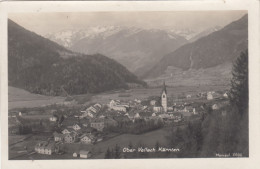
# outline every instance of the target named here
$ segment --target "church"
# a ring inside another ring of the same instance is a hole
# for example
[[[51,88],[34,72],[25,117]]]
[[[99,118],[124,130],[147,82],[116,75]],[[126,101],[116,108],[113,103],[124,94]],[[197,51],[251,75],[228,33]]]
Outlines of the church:
[[[165,83],[164,81],[163,86],[161,97],[161,104],[164,112],[167,112],[167,92]]]
[[[167,113],[168,108],[167,101],[167,92],[165,83],[164,81],[162,90],[161,95],[161,101],[160,106],[154,106],[153,108],[154,112],[163,112]]]

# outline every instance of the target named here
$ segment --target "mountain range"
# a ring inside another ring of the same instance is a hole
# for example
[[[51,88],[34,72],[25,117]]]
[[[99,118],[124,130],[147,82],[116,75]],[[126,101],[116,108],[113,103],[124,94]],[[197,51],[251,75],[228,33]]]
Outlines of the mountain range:
[[[73,52],[55,43],[32,32],[27,30],[9,19],[8,22],[8,80],[10,86],[18,87],[36,93],[47,95],[60,95],[65,92],[69,94],[75,94],[94,93],[123,88],[128,88],[129,85],[145,85],[145,82],[140,80],[123,66],[114,60],[100,54],[88,55]]]
[[[57,32],[58,33],[46,35],[46,37],[64,46],[73,51],[87,54],[91,54],[100,53],[105,55],[117,61],[123,65],[129,70],[137,75],[141,75],[145,71],[155,64],[160,60],[162,56],[176,49],[182,45],[188,42],[185,38],[176,34],[172,32],[167,32],[162,30],[152,29],[148,30],[134,27],[127,27],[111,26],[103,27],[91,27],[87,29],[78,31],[69,30]]]
[[[193,79],[193,81],[197,81],[195,77],[203,78],[206,82],[208,77],[215,76],[217,83],[221,78],[227,79],[227,81],[231,75],[232,62],[239,56],[241,52],[248,48],[248,23],[247,14],[240,19],[229,24],[223,28],[219,30],[209,34],[190,43],[186,44],[182,46],[176,50],[162,57],[162,59],[146,73],[143,77],[147,79],[157,79],[157,80],[162,78],[171,80],[179,76],[176,74],[181,74],[187,76],[186,80],[189,79]],[[223,77],[219,75],[221,75],[220,71],[225,72]],[[209,74],[209,72],[214,72],[213,74]],[[177,78],[176,81],[181,80]],[[206,71],[210,69],[212,71]],[[224,71],[221,69],[225,69]],[[183,78],[184,76],[180,77]]]

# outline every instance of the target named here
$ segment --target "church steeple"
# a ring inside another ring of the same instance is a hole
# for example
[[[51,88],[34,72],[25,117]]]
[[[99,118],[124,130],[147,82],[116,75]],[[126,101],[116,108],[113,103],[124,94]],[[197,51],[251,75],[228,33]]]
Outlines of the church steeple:
[[[165,82],[164,80],[163,85],[162,94],[164,91],[167,95],[166,84],[165,86]]]
[[[163,87],[161,97],[161,104],[163,108],[164,112],[167,112],[167,92],[165,82],[164,80]]]

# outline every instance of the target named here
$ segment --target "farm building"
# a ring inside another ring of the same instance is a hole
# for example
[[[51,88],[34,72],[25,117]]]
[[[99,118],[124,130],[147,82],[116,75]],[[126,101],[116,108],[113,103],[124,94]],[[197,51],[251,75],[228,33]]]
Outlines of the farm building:
[[[80,154],[80,158],[89,158],[90,156],[90,152],[88,151],[82,150],[78,153]]]
[[[59,151],[58,147],[56,147],[54,142],[44,141],[37,143],[35,147],[35,151],[40,154],[45,154],[50,155],[54,153],[54,152],[58,152]]]
[[[66,143],[71,143],[76,142],[78,138],[77,134],[73,132],[74,133],[66,134],[65,133],[64,140]]]
[[[64,137],[64,134],[60,134],[60,133],[55,132],[53,133],[54,137],[54,141],[58,142],[59,141],[63,141]]]

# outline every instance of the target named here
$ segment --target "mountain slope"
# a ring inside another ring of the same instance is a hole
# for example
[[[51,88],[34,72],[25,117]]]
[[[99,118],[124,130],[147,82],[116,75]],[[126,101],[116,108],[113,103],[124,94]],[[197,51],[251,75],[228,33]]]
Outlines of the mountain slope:
[[[127,88],[129,83],[135,83],[144,85],[144,82],[140,81],[136,76],[129,72],[126,68],[115,61],[99,54],[93,55],[85,55],[72,52],[57,44],[34,33],[27,30],[10,20],[8,20],[8,75],[9,85],[22,88],[34,93],[49,95],[60,95],[64,88],[67,93],[72,94],[94,93],[121,88]]]
[[[184,45],[173,52],[166,55],[161,59],[159,63],[154,66],[144,77],[148,78],[152,78],[157,77],[165,73],[168,67],[171,66],[182,69],[183,71],[192,70],[205,69],[217,66],[221,64],[227,63],[231,64],[241,51],[245,50],[248,46],[248,27],[247,14],[240,19],[236,21],[231,23],[220,30],[212,33],[207,36],[197,40],[195,42]]]
[[[125,66],[132,72],[138,75],[144,74],[142,73],[147,70],[156,63],[166,54],[173,51],[182,45],[188,42],[185,38],[174,33],[170,33],[162,30],[158,30],[154,29],[148,30],[132,27],[122,27],[111,26],[107,27],[93,27],[83,30],[76,32],[71,30],[69,31],[62,31],[55,34],[50,34],[46,36],[52,40],[62,45],[66,46],[73,51],[88,54],[102,53],[111,58],[112,58]]]
[[[209,28],[205,30],[204,30],[201,32],[197,34],[193,37],[190,39],[189,38],[189,42],[193,42],[197,40],[210,34],[221,29],[223,27],[217,26]]]

